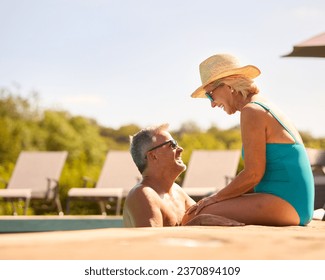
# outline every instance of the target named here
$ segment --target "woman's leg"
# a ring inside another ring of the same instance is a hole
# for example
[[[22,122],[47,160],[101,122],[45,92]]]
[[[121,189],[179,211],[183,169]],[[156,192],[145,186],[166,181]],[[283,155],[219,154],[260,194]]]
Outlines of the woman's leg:
[[[231,199],[219,202],[208,206],[202,209],[202,211],[198,214],[212,214],[221,216],[241,222],[247,225],[250,224],[274,226],[280,226],[299,225],[300,219],[296,211],[290,203],[274,195],[261,193],[254,193],[252,194],[247,194]],[[183,220],[183,224],[190,220],[195,216],[195,211],[189,215],[185,214]]]

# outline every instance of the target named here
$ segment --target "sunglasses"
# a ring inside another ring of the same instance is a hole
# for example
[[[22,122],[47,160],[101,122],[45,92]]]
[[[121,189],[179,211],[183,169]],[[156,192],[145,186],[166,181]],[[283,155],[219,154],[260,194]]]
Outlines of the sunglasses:
[[[211,91],[206,92],[205,94],[208,99],[212,102],[213,102],[215,101],[212,95],[215,90],[220,87],[224,85],[225,85],[225,84],[221,82],[222,83],[220,83]]]
[[[208,99],[212,102],[214,102],[214,100],[212,96],[212,92],[214,91],[209,91],[211,92],[206,92],[205,94]]]
[[[170,147],[173,149],[176,149],[178,145],[177,141],[173,139],[172,139],[170,140],[169,140],[159,145],[155,146],[147,151],[148,152],[149,152],[161,147],[170,143]]]

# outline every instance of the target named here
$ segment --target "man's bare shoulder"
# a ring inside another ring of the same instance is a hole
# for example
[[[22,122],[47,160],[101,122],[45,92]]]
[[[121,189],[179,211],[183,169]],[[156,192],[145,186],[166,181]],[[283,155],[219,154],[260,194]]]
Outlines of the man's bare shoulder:
[[[126,198],[124,205],[123,218],[125,227],[149,226],[153,226],[153,224],[162,225],[161,210],[161,199],[155,190],[149,186],[140,183],[133,187]]]
[[[142,201],[151,200],[155,198],[159,198],[159,197],[155,190],[148,186],[141,183],[139,183],[131,189],[127,196],[126,201],[126,203],[136,200],[137,202]]]

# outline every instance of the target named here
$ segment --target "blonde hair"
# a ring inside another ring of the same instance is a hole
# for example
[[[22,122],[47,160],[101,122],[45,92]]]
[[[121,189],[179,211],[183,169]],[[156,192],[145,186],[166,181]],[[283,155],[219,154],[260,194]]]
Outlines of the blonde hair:
[[[215,88],[224,84],[225,84],[231,87],[236,92],[242,94],[246,99],[249,94],[257,94],[259,91],[259,89],[253,80],[242,75],[233,75],[223,78],[222,78],[212,83],[212,86]]]

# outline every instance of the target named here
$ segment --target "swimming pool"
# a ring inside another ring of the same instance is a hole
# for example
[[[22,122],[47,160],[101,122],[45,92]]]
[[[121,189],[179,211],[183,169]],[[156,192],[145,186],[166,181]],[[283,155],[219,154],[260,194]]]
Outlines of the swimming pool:
[[[75,230],[97,229],[102,228],[123,228],[123,221],[122,216],[0,216],[0,233],[30,232],[58,231]]]

